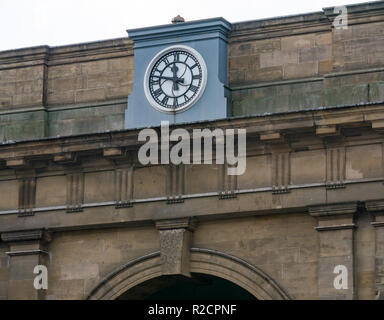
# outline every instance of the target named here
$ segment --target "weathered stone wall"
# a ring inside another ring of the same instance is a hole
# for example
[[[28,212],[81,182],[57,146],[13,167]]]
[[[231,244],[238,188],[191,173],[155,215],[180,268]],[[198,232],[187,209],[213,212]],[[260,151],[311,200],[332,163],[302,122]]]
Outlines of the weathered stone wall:
[[[292,111],[329,106],[364,103],[384,100],[384,8],[381,2],[348,6],[348,29],[337,29],[332,27],[334,16],[332,7],[316,13],[238,23],[233,25],[228,47],[228,80],[232,94],[233,116]],[[127,97],[132,90],[133,78],[133,45],[129,39],[117,39],[91,43],[51,48],[39,47],[0,52],[0,140],[19,140],[50,136],[77,134],[124,129],[124,111],[127,106]]]
[[[332,106],[379,101],[384,100],[384,40],[383,3],[372,3],[368,5],[348,6],[348,29],[339,29],[331,27],[334,17],[333,10],[326,8],[324,12],[235,24],[230,40],[229,49],[229,84],[232,89],[233,115],[258,114],[299,110],[327,106]]]
[[[383,184],[384,174],[383,103],[366,104],[384,99],[383,6],[380,2],[350,7],[351,17],[348,31],[331,29],[333,16],[329,8],[319,13],[235,24],[229,45],[229,78],[235,115],[302,110],[302,112],[215,121],[203,124],[191,124],[186,128],[247,128],[247,170],[243,176],[227,176],[224,165],[143,166],[137,162],[137,134],[135,130],[96,134],[92,133],[123,128],[127,96],[132,89],[133,75],[133,49],[129,38],[56,48],[38,47],[0,53],[0,140],[22,140],[51,136],[90,133],[87,135],[0,144],[0,299],[24,298],[37,299],[83,299],[111,273],[133,260],[158,251],[161,258],[155,258],[159,274],[189,273],[193,266],[208,267],[200,261],[188,261],[188,247],[213,250],[241,259],[265,272],[294,299],[373,299],[378,292],[384,293],[383,264],[384,215]],[[49,289],[39,292],[33,289],[33,267],[40,262],[48,266]],[[343,263],[349,267],[349,289],[341,292],[333,288],[333,267]],[[317,107],[361,103],[360,106],[323,109]],[[150,275],[133,268],[141,278],[134,280],[138,283]],[[214,269],[219,258],[208,255]]]
[[[220,221],[200,223],[193,234],[192,246],[196,247],[213,249],[228,253],[253,263],[263,270],[282,285],[297,299],[317,299],[317,279],[316,275],[317,261],[317,241],[316,232],[313,228],[315,222],[313,218],[307,215],[292,214],[266,218],[262,217],[235,219]],[[109,274],[129,261],[134,259],[159,250],[159,236],[157,230],[153,227],[142,227],[138,228],[122,228],[107,230],[64,232],[56,233],[49,246],[52,260],[48,267],[50,285],[46,295],[47,299],[84,299],[91,289]]]
[[[159,250],[159,244],[157,232],[156,228],[144,228],[121,228],[109,230],[85,231],[68,232],[58,233],[50,244],[50,248],[52,256],[52,262],[49,266],[48,270],[50,277],[50,286],[47,292],[47,299],[84,299],[86,294],[108,274],[128,261],[152,252]]]
[[[266,272],[289,292],[296,299],[317,299],[317,266],[318,246],[317,235],[314,228],[316,224],[315,219],[305,214],[287,214],[268,217],[258,217],[209,222],[199,224],[194,233],[194,247],[209,248],[228,253],[251,262]]]
[[[133,58],[132,45],[130,39],[118,39],[100,42],[51,48],[47,47],[39,47],[0,52],[0,140],[18,140],[39,138],[47,136],[68,135],[122,129],[124,124],[124,111],[127,106],[127,97],[132,88],[133,78]]]
[[[109,275],[130,261],[160,250],[161,234],[157,227],[159,221],[192,218],[196,221],[189,247],[213,250],[244,260],[262,270],[278,283],[293,299],[374,299],[380,281],[381,249],[377,245],[381,240],[381,220],[374,218],[375,211],[382,212],[383,148],[381,103],[373,106],[348,107],[341,110],[321,110],[299,114],[274,115],[210,123],[211,127],[247,126],[249,130],[247,149],[247,171],[237,178],[227,176],[224,165],[142,166],[137,161],[137,132],[128,131],[61,138],[1,145],[0,154],[0,211],[1,259],[0,274],[5,298],[20,298],[23,285],[32,285],[32,264],[40,260],[29,260],[26,265],[17,253],[23,248],[43,248],[51,256],[47,261],[50,285],[43,298],[62,299],[86,298],[92,289]],[[337,292],[333,287],[333,268],[339,264],[349,265],[349,292]],[[329,135],[313,128],[313,119],[337,125],[339,129]],[[42,236],[29,236],[30,230],[44,230],[52,234],[48,243],[42,243]],[[282,136],[278,139],[262,140],[264,126]],[[42,298],[32,291],[28,291],[28,298]],[[163,223],[161,231],[171,227]],[[303,130],[305,124],[312,127]]]

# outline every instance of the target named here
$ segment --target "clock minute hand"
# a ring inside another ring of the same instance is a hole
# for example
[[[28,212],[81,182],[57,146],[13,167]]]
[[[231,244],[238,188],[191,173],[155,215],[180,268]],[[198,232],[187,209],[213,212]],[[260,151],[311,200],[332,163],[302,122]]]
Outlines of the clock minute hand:
[[[168,80],[170,80],[174,82],[179,82],[184,83],[184,78],[176,78],[176,79],[172,77],[160,76],[153,75],[152,77],[155,78],[163,79]]]
[[[176,80],[172,77],[162,76],[158,76],[154,75],[151,77],[162,79],[174,81]]]

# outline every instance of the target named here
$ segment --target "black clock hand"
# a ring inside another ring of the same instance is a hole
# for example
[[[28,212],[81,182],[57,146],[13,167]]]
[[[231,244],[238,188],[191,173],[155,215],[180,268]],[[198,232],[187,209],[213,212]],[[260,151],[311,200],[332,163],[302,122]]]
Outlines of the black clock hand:
[[[154,75],[151,77],[156,78],[168,80],[174,81],[174,78],[173,77],[161,76]]]
[[[179,90],[178,81],[177,83],[178,78],[177,76],[177,72],[179,68],[174,64],[171,69],[171,70],[173,73],[173,89],[175,90]]]
[[[179,83],[181,82],[182,83],[184,82],[184,78],[177,78],[176,81],[173,77],[161,76],[154,75],[151,77],[156,78],[168,80],[175,82],[175,81]]]

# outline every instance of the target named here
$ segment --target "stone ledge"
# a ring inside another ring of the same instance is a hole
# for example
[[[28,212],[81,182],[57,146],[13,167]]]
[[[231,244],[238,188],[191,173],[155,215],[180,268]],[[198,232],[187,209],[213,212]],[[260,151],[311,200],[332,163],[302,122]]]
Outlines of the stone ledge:
[[[172,219],[160,220],[156,221],[156,228],[159,230],[182,229],[186,229],[191,231],[195,229],[195,223],[193,219],[194,218],[175,218],[177,219]]]
[[[263,115],[257,115],[194,123],[189,123],[188,127],[190,131],[205,126],[225,128],[234,128],[232,127],[244,128],[255,134],[263,134],[267,132],[282,133],[293,132],[315,127],[321,125],[337,125],[342,126],[352,124],[356,125],[360,123],[364,128],[372,121],[384,119],[382,109],[384,101],[369,104],[323,108],[298,112],[282,113]],[[57,150],[62,150],[65,146],[65,152],[75,152],[97,150],[113,147],[138,147],[140,144],[137,139],[139,129],[129,129],[106,132],[83,134],[69,136],[42,138],[38,139],[14,142],[8,142],[0,144],[0,160],[7,160],[20,159],[33,153],[36,156],[49,155],[58,154]],[[186,125],[184,124],[172,126],[172,129]]]
[[[384,227],[384,222],[371,222],[371,225],[376,228],[380,227]]]
[[[336,216],[338,215],[353,214],[357,212],[358,206],[358,202],[348,202],[346,203],[334,204],[324,205],[312,206],[308,208],[309,214],[314,217]]]
[[[20,168],[27,167],[28,165],[28,161],[25,159],[14,159],[6,161],[6,166],[12,168]]]
[[[331,24],[322,11],[317,12],[280,17],[265,19],[249,21],[232,24],[233,28],[229,37],[230,43],[237,42],[263,39],[293,35],[307,33],[327,31],[331,31]]]
[[[36,255],[45,254],[49,256],[49,252],[48,252],[44,250],[38,249],[33,249],[35,250],[30,250],[14,251],[4,252],[9,256],[19,256],[32,255]]]
[[[31,47],[4,51],[0,52],[0,69],[23,67],[35,65],[53,65],[69,63],[92,61],[98,58],[93,56],[98,56],[102,55],[102,59],[115,58],[122,56],[133,55],[133,42],[128,38],[118,38],[107,40],[76,44],[53,47],[45,46]]]
[[[339,135],[340,133],[339,127],[338,129],[337,126],[333,125],[328,125],[330,126],[320,126],[316,128],[316,134],[322,136],[330,136]]]
[[[382,211],[384,214],[384,200],[374,200],[372,201],[366,201],[365,203],[365,207],[368,212],[378,212]]]
[[[356,228],[356,225],[354,224],[341,224],[341,225],[323,226],[319,226],[314,228],[315,230],[320,231],[330,231],[337,230],[352,229]]]
[[[23,231],[5,232],[1,234],[1,240],[4,242],[17,242],[21,241],[40,240],[44,240],[49,242],[51,239],[50,234],[41,229],[39,230],[29,230]]]

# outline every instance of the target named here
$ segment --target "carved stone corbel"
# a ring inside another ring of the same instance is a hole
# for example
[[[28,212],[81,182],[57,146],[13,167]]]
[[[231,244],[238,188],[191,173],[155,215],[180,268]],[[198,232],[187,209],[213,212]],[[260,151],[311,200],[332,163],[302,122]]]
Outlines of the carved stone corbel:
[[[156,221],[156,226],[159,231],[161,260],[162,262],[162,271],[163,275],[182,275],[190,277],[190,250],[193,230],[195,226],[191,218],[182,218],[180,219],[173,219]]]

